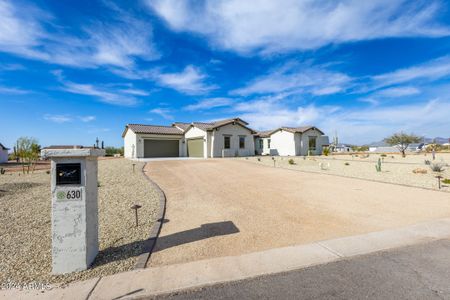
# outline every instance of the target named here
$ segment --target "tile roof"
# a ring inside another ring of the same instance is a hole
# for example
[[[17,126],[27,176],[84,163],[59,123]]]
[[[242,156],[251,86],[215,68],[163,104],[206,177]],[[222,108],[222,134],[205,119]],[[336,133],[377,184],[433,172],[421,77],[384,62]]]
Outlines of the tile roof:
[[[186,130],[192,125],[200,129],[205,130],[205,131],[214,129],[234,122],[238,122],[245,127],[248,123],[239,118],[230,118],[232,119],[227,119],[209,122],[195,122],[189,123],[177,122],[173,123],[174,126],[178,126],[184,130]],[[254,131],[249,128],[248,129],[252,131]]]
[[[181,128],[184,131],[188,129],[191,125],[191,123],[180,122],[176,122],[171,125],[174,126]]]
[[[183,134],[183,130],[173,126],[166,126],[152,125],[132,124],[128,124],[127,127],[136,133],[148,134],[152,134],[173,135],[181,135]]]
[[[123,132],[122,137],[124,137],[126,133],[127,129],[131,129],[134,133],[149,134],[175,135],[181,135],[192,126],[194,126],[200,129],[205,131],[210,130],[229,124],[236,122],[240,123],[240,125],[246,128],[252,132],[255,131],[247,127],[248,123],[239,118],[234,118],[232,119],[228,119],[220,120],[212,122],[194,122],[190,123],[182,122],[175,122],[170,126],[149,125],[137,124],[128,124]]]
[[[311,129],[313,129],[318,131],[322,134],[324,134],[321,130],[313,126],[304,126],[300,127],[280,127],[276,129],[257,132],[256,136],[263,137],[271,137],[269,136],[279,130],[284,130],[293,133],[303,133]]]
[[[280,129],[286,130],[286,131],[294,133],[301,133],[306,132],[306,131],[311,129],[315,129],[315,127],[311,126],[304,126],[302,127],[281,127]]]
[[[257,136],[265,138],[265,137],[269,137],[270,135],[274,130],[267,130],[265,131],[260,131],[255,134]]]

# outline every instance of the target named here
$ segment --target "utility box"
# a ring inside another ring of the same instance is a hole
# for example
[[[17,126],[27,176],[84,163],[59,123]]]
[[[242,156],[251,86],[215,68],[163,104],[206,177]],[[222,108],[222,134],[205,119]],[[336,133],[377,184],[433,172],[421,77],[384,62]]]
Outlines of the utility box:
[[[97,157],[106,155],[104,149],[78,147],[68,148],[60,147],[53,149],[44,149],[41,153],[41,157],[51,159],[51,184],[52,206],[52,274],[62,274],[85,270],[91,265],[98,253],[99,244],[98,239],[98,166]]]

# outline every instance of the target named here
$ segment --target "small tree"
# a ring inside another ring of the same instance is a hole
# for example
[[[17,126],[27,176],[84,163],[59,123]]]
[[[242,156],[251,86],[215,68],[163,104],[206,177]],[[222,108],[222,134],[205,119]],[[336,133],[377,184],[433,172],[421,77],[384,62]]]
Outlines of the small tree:
[[[400,133],[396,133],[391,136],[386,138],[385,141],[389,145],[397,147],[400,152],[401,152],[403,157],[407,157],[405,152],[409,145],[413,143],[417,143],[421,141],[421,137],[417,136],[413,134],[408,134],[401,132]]]
[[[39,147],[38,142],[35,138],[29,137],[22,137],[17,140],[16,147],[17,154],[22,165],[23,173],[25,173],[25,167],[27,167],[27,174],[30,170],[34,171],[36,162],[39,158],[40,152],[40,145]]]

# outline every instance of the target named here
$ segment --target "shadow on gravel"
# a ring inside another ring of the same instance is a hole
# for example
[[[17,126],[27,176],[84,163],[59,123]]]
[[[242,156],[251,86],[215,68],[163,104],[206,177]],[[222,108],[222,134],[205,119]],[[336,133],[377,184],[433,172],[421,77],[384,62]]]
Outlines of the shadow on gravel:
[[[220,222],[204,224],[197,228],[188,230],[165,236],[159,237],[153,252],[161,251],[173,247],[213,237],[238,233],[239,230],[232,221],[223,221],[225,222]],[[110,247],[100,251],[91,267],[95,267],[109,263],[113,261],[121,260],[141,255],[145,252],[147,240],[143,240],[115,247]]]
[[[156,252],[181,245],[217,236],[220,236],[238,233],[240,231],[232,221],[223,221],[225,222],[220,222],[204,224],[200,227],[180,232],[165,236],[160,236],[157,240],[156,246],[153,252]]]

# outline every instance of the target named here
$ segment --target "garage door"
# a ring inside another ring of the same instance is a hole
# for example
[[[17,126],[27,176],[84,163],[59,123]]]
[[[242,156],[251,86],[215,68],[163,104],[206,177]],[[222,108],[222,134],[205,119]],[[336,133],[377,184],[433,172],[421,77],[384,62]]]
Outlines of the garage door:
[[[150,140],[146,139],[144,142],[144,158],[159,157],[179,157],[179,140]]]
[[[200,139],[190,139],[187,141],[188,149],[188,156],[191,157],[204,157],[203,152],[203,142],[204,144],[203,138],[198,138]]]

